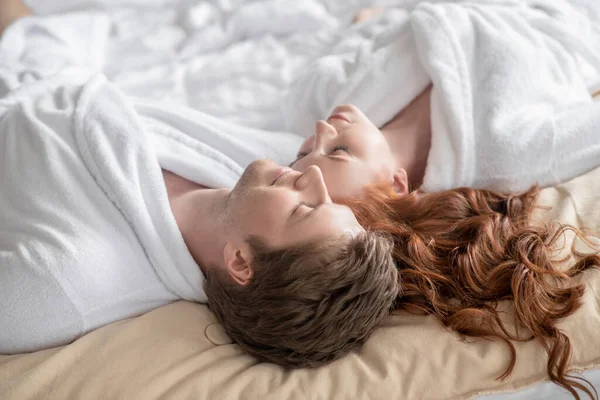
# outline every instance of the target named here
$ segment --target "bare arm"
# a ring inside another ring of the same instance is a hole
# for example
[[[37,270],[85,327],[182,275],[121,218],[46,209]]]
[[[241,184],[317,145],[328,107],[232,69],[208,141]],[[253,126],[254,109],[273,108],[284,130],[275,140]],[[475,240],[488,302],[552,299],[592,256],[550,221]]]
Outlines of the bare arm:
[[[357,23],[371,18],[377,16],[381,14],[383,14],[384,10],[383,8],[375,7],[372,7],[368,8],[364,8],[359,11],[355,16],[352,21],[353,23]]]
[[[0,0],[0,37],[6,28],[12,23],[18,19],[28,15],[31,15],[32,13],[31,9],[21,0]]]

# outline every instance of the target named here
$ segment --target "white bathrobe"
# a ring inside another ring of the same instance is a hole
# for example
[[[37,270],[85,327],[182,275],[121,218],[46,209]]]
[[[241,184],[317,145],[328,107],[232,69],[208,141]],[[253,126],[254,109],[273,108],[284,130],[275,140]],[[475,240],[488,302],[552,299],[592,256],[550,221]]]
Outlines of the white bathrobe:
[[[77,40],[63,20],[28,18],[11,25],[0,42],[0,353],[28,352],[67,343],[96,328],[121,319],[136,316],[178,299],[206,302],[202,272],[187,249],[171,211],[160,167],[209,187],[232,187],[249,162],[266,155],[281,162],[292,156],[280,149],[295,149],[301,140],[294,135],[263,132],[228,124],[192,110],[171,110],[168,105],[134,103],[88,65],[86,42],[94,38]],[[75,25],[90,26],[88,33],[103,36],[108,26],[101,17],[80,15],[70,17]]]
[[[337,104],[354,103],[378,126],[383,126],[432,82],[431,105],[432,140],[422,188],[430,192],[464,186],[510,191],[523,190],[536,183],[544,187],[568,180],[600,165],[600,103],[594,103],[590,95],[600,81],[600,39],[589,18],[565,1],[511,0],[483,0],[410,4],[395,28],[381,33],[371,42],[366,42],[356,50],[319,59],[295,82],[283,107],[290,130],[306,135],[312,133],[315,120],[327,117]]]

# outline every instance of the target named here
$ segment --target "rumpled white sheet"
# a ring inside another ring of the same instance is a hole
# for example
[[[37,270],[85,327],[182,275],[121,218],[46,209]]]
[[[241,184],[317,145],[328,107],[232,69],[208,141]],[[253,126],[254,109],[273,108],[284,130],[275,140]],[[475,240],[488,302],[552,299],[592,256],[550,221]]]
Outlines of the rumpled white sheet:
[[[285,132],[261,130],[227,121],[187,107],[162,101],[153,101],[137,98],[134,102],[136,111],[156,134],[148,137],[154,146],[160,166],[205,186],[218,188],[233,187],[248,164],[259,158],[270,158],[281,164],[288,164],[303,140],[300,136]],[[68,68],[75,82],[98,71],[103,62],[102,45],[106,43],[110,30],[110,22],[106,14],[95,12],[73,12],[55,16],[36,16],[24,18],[10,26],[0,40],[0,99],[9,93],[14,97],[22,85],[37,82],[42,86],[45,79],[51,81],[56,74],[63,74]]]
[[[405,10],[412,10],[421,0],[157,0],[25,0],[38,14],[54,14],[70,11],[100,11],[106,13],[113,27],[106,44],[91,44],[88,48],[100,62],[99,68],[126,93],[148,100],[159,100],[175,104],[183,104],[223,119],[258,128],[285,130],[286,125],[279,107],[287,88],[314,59],[327,54],[355,52],[361,45],[368,45],[378,33],[393,27],[405,18]],[[387,16],[354,26],[349,23],[359,9],[371,6],[390,7]],[[597,23],[591,28],[600,33],[600,12],[597,0],[571,0]]]
[[[251,127],[273,130],[284,130],[280,104],[287,88],[306,66],[316,58],[332,52],[345,52],[371,40],[375,34],[393,25],[402,17],[402,13],[392,12],[387,17],[369,24],[355,25],[348,24],[356,12],[366,5],[401,4],[403,0],[301,0],[184,0],[175,2],[163,0],[68,0],[52,2],[41,0],[28,0],[28,4],[39,14],[56,14],[68,11],[105,12],[112,28],[106,43],[89,43],[88,50],[95,53],[90,57],[100,61],[98,67],[127,94],[147,100],[156,100],[176,104],[184,104],[217,117]]]

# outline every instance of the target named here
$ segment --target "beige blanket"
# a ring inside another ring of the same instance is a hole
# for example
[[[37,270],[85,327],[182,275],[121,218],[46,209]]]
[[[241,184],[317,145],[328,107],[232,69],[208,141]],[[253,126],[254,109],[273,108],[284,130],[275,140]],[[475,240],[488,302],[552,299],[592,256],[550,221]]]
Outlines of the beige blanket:
[[[432,317],[394,316],[372,336],[360,354],[354,354],[322,368],[288,371],[273,365],[258,363],[232,344],[205,306],[181,301],[155,310],[140,317],[118,322],[95,331],[67,346],[25,355],[0,356],[0,399],[152,399],[156,398],[231,399],[463,399],[480,394],[519,389],[545,379],[545,353],[536,342],[517,344],[518,357],[514,373],[503,381],[496,380],[508,363],[509,355],[505,347],[499,343],[482,340],[461,341],[457,335],[444,329]],[[588,271],[581,277],[587,284],[584,307],[560,324],[571,339],[574,347],[572,366],[581,370],[600,367],[600,272]],[[543,190],[541,202],[554,207],[549,216],[574,225],[600,230],[600,208],[595,207],[600,190],[600,168],[563,185]]]

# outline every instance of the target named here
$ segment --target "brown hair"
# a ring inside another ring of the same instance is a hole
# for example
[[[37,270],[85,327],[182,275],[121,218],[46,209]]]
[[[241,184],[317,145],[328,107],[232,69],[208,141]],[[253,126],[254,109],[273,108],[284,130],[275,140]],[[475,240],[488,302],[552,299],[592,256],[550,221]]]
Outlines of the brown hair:
[[[315,243],[307,243],[291,249],[271,251],[259,240],[253,237],[249,241],[254,253],[253,258],[254,277],[248,285],[242,286],[234,283],[225,271],[213,268],[208,270],[205,285],[210,307],[224,327],[229,336],[246,351],[260,360],[271,362],[288,367],[315,367],[336,359],[351,351],[359,349],[380,322],[388,316],[397,297],[398,283],[397,272],[392,256],[392,242],[388,237],[365,231],[353,238],[347,237]]]
[[[491,191],[462,188],[436,193],[413,192],[405,196],[399,196],[388,186],[375,186],[367,189],[362,198],[339,201],[350,206],[359,221],[365,228],[385,232],[393,236],[395,244],[393,252],[402,280],[402,295],[397,302],[397,308],[413,313],[433,314],[445,325],[463,335],[502,340],[511,352],[511,362],[499,379],[507,377],[515,366],[516,351],[512,341],[537,340],[548,353],[547,372],[550,379],[580,399],[574,388],[579,388],[593,398],[592,393],[580,380],[584,379],[568,375],[567,369],[571,354],[571,345],[568,337],[555,326],[557,321],[572,314],[581,304],[584,286],[571,283],[571,277],[589,267],[600,265],[600,256],[570,252],[579,259],[570,268],[561,270],[557,266],[568,259],[555,259],[557,244],[567,230],[573,231],[581,239],[585,240],[584,234],[572,227],[557,225],[534,226],[530,220],[539,192],[537,186],[521,194],[505,195]],[[516,320],[531,333],[530,339],[521,339],[507,330],[496,308],[498,301],[513,300]]]

